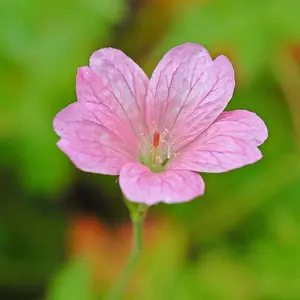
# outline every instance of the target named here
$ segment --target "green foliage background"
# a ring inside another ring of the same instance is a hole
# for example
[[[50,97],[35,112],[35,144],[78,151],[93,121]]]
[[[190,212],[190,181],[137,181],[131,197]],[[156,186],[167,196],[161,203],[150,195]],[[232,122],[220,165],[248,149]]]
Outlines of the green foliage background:
[[[178,205],[159,205],[151,208],[149,216],[156,238],[151,238],[124,298],[128,299],[283,300],[300,300],[300,55],[300,2],[296,0],[222,0],[203,1],[181,0],[52,0],[2,0],[0,4],[0,98],[1,107],[0,124],[1,173],[0,244],[0,300],[34,299],[67,300],[102,299],[113,279],[104,276],[118,264],[118,258],[107,254],[116,251],[112,242],[108,243],[109,251],[99,253],[90,260],[82,253],[73,258],[68,247],[68,233],[74,218],[85,219],[94,215],[113,241],[120,236],[110,229],[123,228],[129,218],[114,177],[87,174],[75,169],[66,156],[57,149],[55,144],[58,139],[52,128],[53,117],[62,108],[75,100],[75,77],[77,67],[87,64],[90,54],[97,49],[107,46],[120,48],[139,63],[150,76],[161,56],[172,47],[185,42],[197,42],[207,47],[214,57],[222,53],[230,57],[235,67],[237,84],[236,92],[227,109],[246,109],[254,111],[264,119],[269,129],[269,138],[262,148],[264,157],[259,163],[224,174],[203,174],[206,184],[206,195],[189,203]],[[103,267],[96,279],[93,271],[96,260]],[[157,220],[164,220],[169,226],[162,230]],[[128,232],[125,240],[131,240]],[[81,245],[84,241],[74,240]]]

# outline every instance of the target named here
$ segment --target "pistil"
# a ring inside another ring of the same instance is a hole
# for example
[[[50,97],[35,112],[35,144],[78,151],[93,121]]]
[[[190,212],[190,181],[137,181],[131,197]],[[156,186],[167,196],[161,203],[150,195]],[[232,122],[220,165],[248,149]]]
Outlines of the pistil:
[[[158,130],[156,129],[153,135],[153,142],[152,146],[153,152],[153,165],[156,166],[157,158],[157,150],[159,146],[160,140],[160,134]]]

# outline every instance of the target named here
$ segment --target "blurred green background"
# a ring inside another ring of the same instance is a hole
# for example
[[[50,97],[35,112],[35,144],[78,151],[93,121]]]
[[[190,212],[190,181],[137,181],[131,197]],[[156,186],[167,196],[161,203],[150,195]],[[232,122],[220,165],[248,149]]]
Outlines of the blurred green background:
[[[56,146],[57,137],[52,128],[52,120],[56,113],[68,104],[76,100],[75,91],[76,68],[86,64],[92,52],[102,47],[109,46],[121,49],[141,65],[149,76],[164,53],[172,47],[185,42],[195,42],[204,45],[214,57],[220,54],[228,55],[236,70],[236,92],[227,109],[247,109],[258,113],[265,121],[269,130],[269,139],[262,147],[263,159],[256,164],[223,174],[203,174],[206,185],[206,195],[189,203],[177,205],[157,205],[150,210],[145,227],[145,245],[141,260],[128,285],[124,299],[158,300],[163,299],[248,300],[300,300],[300,22],[300,0],[216,0],[212,1],[180,0],[1,0],[0,5],[0,93],[1,105],[0,126],[1,148],[0,265],[0,300],[88,300],[101,299],[118,276],[130,249],[131,234],[127,211],[121,199],[121,194],[115,177],[96,175],[80,172]]]

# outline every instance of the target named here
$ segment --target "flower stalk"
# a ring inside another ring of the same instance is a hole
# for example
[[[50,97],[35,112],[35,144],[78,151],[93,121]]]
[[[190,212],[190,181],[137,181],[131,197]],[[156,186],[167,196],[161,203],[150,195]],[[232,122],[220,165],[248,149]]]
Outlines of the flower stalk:
[[[146,213],[147,207],[146,205],[132,203],[125,199],[125,202],[129,210],[132,224],[133,232],[133,244],[130,256],[124,269],[119,279],[113,287],[105,300],[116,300],[121,299],[122,293],[124,292],[127,283],[138,261],[139,256],[142,249],[142,243],[143,223],[144,217]]]

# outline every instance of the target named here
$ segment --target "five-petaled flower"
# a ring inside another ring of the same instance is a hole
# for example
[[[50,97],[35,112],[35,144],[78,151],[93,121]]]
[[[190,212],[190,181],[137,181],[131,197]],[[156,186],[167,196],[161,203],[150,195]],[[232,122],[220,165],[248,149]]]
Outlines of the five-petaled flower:
[[[257,147],[264,142],[268,134],[264,122],[254,113],[243,110],[223,112],[232,96],[235,84],[233,67],[225,56],[220,56],[213,60],[206,49],[200,45],[188,43],[173,48],[165,55],[156,68],[150,80],[138,65],[118,49],[106,48],[94,52],[90,59],[90,65],[78,68],[76,87],[78,101],[69,105],[55,116],[54,129],[61,138],[57,146],[68,156],[79,169],[89,172],[114,175],[119,175],[119,181],[122,191],[128,200],[152,205],[159,202],[172,203],[188,201],[204,193],[204,182],[198,172],[224,172],[256,162],[263,156]]]

